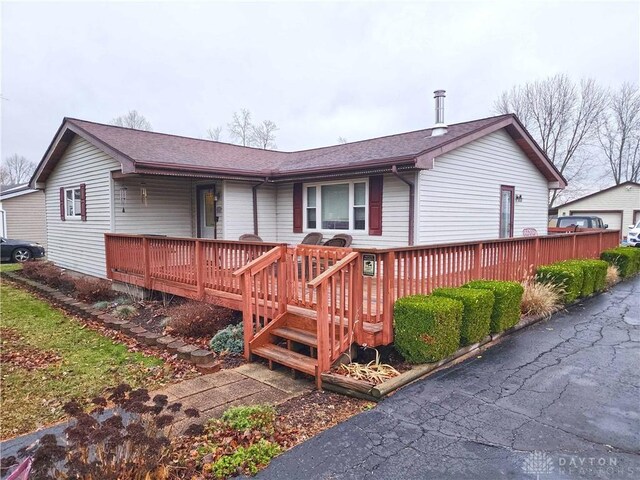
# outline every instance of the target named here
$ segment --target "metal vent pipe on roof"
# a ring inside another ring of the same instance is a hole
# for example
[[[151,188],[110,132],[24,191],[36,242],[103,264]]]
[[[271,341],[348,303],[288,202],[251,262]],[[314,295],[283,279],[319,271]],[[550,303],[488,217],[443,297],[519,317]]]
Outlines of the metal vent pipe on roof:
[[[447,133],[447,126],[444,121],[444,99],[446,95],[446,90],[434,90],[435,106],[435,124],[432,131],[431,136],[438,136],[443,135]]]

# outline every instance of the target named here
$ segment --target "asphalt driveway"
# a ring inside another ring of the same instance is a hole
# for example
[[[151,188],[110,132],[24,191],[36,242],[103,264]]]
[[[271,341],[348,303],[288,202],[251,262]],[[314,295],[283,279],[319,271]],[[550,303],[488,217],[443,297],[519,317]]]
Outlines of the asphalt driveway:
[[[278,457],[256,478],[263,479],[419,479],[576,478],[640,478],[640,278],[617,285],[613,290],[515,334],[477,358],[418,382],[398,392],[374,409],[357,416]]]

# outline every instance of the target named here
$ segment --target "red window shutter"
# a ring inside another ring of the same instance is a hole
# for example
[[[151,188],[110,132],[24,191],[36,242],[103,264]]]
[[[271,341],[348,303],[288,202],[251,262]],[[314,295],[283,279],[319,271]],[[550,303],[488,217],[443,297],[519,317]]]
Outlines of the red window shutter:
[[[81,221],[86,221],[87,219],[86,206],[86,184],[82,183],[84,184],[80,184],[80,189],[81,211]]]
[[[303,229],[303,187],[302,183],[294,183],[293,188],[293,233],[302,233]]]
[[[59,199],[60,217],[62,221],[65,221],[65,192],[63,187],[60,187],[59,192]]]
[[[369,235],[373,235],[378,236],[382,235],[382,212],[383,190],[383,176],[381,175],[369,177]]]

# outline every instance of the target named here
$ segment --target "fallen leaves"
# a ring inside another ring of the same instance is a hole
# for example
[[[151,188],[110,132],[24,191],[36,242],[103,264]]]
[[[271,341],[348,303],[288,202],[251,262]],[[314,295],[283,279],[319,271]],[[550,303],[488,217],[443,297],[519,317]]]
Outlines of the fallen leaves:
[[[55,352],[40,349],[27,344],[22,336],[14,329],[2,327],[0,331],[1,346],[0,353],[0,363],[7,364],[30,371],[47,367],[61,361],[61,356]]]

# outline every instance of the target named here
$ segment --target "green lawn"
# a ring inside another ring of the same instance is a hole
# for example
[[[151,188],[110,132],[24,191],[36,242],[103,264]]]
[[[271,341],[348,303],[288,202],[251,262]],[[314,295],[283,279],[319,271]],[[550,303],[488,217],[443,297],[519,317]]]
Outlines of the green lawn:
[[[0,292],[0,324],[2,343],[2,386],[0,402],[0,438],[10,437],[30,431],[63,418],[62,405],[72,398],[78,398],[87,402],[110,387],[126,382],[133,386],[156,387],[158,382],[150,379],[162,378],[165,373],[161,359],[127,351],[126,347],[116,343],[94,331],[87,328],[27,292],[3,283]]]

